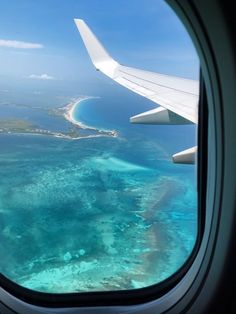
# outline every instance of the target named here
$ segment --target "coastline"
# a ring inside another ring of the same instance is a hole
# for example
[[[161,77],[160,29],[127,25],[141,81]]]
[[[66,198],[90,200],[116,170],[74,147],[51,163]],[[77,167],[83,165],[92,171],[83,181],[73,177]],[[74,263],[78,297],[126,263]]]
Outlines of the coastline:
[[[85,100],[94,98],[96,97],[92,97],[86,96],[88,97],[80,97],[74,100],[73,100],[68,104],[64,107],[61,108],[66,111],[65,112],[63,115],[67,121],[68,120],[71,123],[78,126],[82,129],[88,129],[97,130],[96,128],[86,125],[80,121],[76,120],[73,115],[76,107],[79,106],[80,103]]]
[[[110,130],[102,129],[88,125],[87,125],[82,122],[75,119],[73,115],[76,107],[80,105],[81,102],[88,99],[98,98],[100,97],[84,96],[85,97],[80,97],[72,101],[64,107],[60,108],[66,111],[65,112],[63,115],[66,120],[82,129],[96,131],[101,134],[86,136],[87,137],[93,137],[106,136],[110,136],[117,137],[118,135],[117,131],[115,130]]]
[[[59,138],[71,140],[78,140],[91,138],[102,137],[109,137],[109,135],[101,134],[97,134],[82,136],[73,137],[69,135],[57,132],[52,132],[45,130],[40,130],[40,132],[21,132],[7,131],[9,132],[0,131],[0,136],[3,135],[9,135],[30,136],[50,136],[55,138]]]
[[[71,99],[70,103],[62,107],[52,110],[47,113],[56,116],[61,116],[74,126],[73,129],[66,132],[60,131],[57,132],[50,130],[45,129],[31,123],[26,120],[22,119],[0,119],[0,134],[8,134],[31,135],[35,135],[50,136],[58,138],[62,138],[72,140],[78,140],[87,138],[106,137],[117,137],[119,133],[115,130],[104,129],[87,125],[79,121],[74,118],[74,111],[79,104],[83,101],[89,99],[96,98],[100,97],[84,96],[79,96],[81,97]],[[85,130],[92,131],[91,134],[83,135],[80,131],[81,129]]]

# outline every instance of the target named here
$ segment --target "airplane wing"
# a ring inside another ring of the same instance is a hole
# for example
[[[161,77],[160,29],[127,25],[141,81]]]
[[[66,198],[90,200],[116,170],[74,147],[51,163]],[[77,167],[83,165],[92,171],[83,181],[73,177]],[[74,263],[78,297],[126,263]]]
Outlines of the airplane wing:
[[[130,118],[131,123],[160,124],[185,124],[198,122],[198,111],[199,85],[198,81],[181,78],[142,70],[121,65],[110,56],[83,20],[75,18],[75,22],[95,68],[103,73],[118,83],[138,94],[148,98],[159,106],[158,108],[145,112]],[[196,147],[187,150],[174,155],[173,158],[174,162],[192,163],[195,159]]]

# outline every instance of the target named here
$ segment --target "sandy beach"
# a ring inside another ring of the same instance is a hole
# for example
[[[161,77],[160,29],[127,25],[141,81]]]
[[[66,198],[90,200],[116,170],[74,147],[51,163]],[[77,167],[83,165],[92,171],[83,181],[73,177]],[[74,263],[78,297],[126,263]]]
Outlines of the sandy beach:
[[[78,127],[82,129],[93,130],[98,132],[102,134],[88,136],[86,137],[91,137],[110,136],[116,137],[118,136],[117,131],[113,130],[100,129],[92,126],[88,125],[85,124],[80,121],[74,119],[74,111],[77,106],[79,106],[80,103],[85,100],[95,98],[99,98],[97,97],[85,96],[86,97],[80,97],[76,99],[71,101],[69,104],[62,108],[65,110],[64,117],[71,123],[78,126]]]
[[[74,119],[73,114],[76,107],[83,101],[87,99],[91,99],[93,97],[81,97],[74,100],[73,100],[67,105],[63,108],[65,111],[64,116],[67,120],[73,124],[77,125],[78,126],[83,129],[92,129],[96,130],[97,129],[86,125],[81,122]]]

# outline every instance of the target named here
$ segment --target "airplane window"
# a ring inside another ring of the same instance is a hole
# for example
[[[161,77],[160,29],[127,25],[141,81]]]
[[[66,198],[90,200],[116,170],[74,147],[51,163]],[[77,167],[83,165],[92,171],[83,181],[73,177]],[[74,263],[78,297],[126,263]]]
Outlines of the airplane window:
[[[165,2],[160,0],[119,1],[99,0],[75,1],[47,1],[13,0],[1,3],[0,20],[0,239],[0,272],[7,278],[23,287],[42,292],[59,293],[113,291],[143,288],[163,282],[176,273],[186,262],[193,251],[198,234],[197,173],[196,157],[199,62],[196,51],[186,30],[175,14]]]

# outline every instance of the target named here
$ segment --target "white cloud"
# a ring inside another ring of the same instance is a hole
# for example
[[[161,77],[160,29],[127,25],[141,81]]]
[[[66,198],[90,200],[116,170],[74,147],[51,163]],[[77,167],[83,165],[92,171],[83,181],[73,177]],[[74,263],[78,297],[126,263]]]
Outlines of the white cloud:
[[[33,94],[37,95],[41,95],[43,93],[40,91],[34,91]]]
[[[48,80],[52,80],[56,79],[54,77],[47,74],[35,75],[37,74],[32,74],[28,77],[33,79]]]
[[[38,49],[43,48],[43,45],[38,43],[33,43],[25,42],[21,41],[9,40],[0,39],[0,47],[16,48],[19,49]]]

